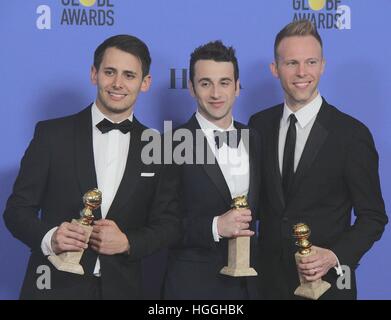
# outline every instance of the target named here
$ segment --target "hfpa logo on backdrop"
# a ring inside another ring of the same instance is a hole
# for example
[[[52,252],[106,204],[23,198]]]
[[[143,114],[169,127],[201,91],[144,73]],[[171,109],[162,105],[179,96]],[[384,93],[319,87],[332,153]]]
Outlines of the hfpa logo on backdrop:
[[[339,30],[346,29],[351,29],[351,10],[349,6],[345,4],[346,0],[292,0],[292,7],[294,14],[293,21],[304,19],[310,20],[319,29],[335,29]]]
[[[39,30],[50,30],[53,24],[55,25],[70,26],[113,26],[115,22],[114,15],[114,0],[58,0],[58,5],[55,6],[56,13],[59,9],[59,18],[54,20],[52,14],[53,5],[51,6],[43,4],[38,6],[36,12],[38,16],[36,21],[36,25]]]

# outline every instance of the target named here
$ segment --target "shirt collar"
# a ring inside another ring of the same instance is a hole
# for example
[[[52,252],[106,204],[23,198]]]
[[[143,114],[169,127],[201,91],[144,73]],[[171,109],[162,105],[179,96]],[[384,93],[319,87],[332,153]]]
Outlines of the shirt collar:
[[[284,122],[288,122],[289,116],[293,113],[294,113],[300,126],[302,128],[304,128],[318,113],[321,107],[322,103],[322,98],[320,94],[318,92],[318,95],[309,103],[300,109],[296,112],[295,113],[287,106],[286,101],[284,104],[283,116],[282,118]]]
[[[227,129],[223,129],[219,127],[205,118],[202,114],[201,115],[197,109],[196,115],[195,116],[200,126],[203,131],[208,131],[213,132],[214,130],[223,131],[227,131],[235,129],[233,123],[233,117],[230,125]]]
[[[92,123],[93,127],[94,127],[105,118],[110,121],[113,122],[105,116],[99,109],[96,104],[96,102],[94,102],[91,108],[92,119]],[[133,119],[133,111],[130,116],[126,119],[129,119],[132,123]]]

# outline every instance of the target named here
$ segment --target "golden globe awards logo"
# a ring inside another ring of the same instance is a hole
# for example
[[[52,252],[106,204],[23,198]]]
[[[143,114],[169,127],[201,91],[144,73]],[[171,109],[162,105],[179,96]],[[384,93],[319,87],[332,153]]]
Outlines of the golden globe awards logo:
[[[114,6],[111,0],[61,0],[63,8],[60,25],[95,26],[110,26],[114,25]]]
[[[293,21],[301,20],[304,19],[309,20],[319,29],[351,29],[351,11],[350,7],[342,3],[342,0],[292,0],[292,7],[294,11]]]
[[[59,24],[66,26],[70,25],[75,26],[113,26],[115,22],[114,13],[114,0],[59,0],[59,7],[55,9],[60,9],[60,19]],[[38,15],[36,22],[36,27],[41,30],[50,30],[52,27],[52,9],[50,5],[42,4],[37,7],[36,12]]]

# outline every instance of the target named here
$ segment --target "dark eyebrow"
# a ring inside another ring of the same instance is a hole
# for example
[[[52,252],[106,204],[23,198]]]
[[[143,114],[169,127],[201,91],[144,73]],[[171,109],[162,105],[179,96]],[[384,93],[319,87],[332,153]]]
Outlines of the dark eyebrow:
[[[207,77],[203,78],[200,78],[198,81],[199,83],[203,81],[212,82],[210,78],[205,78]]]
[[[129,73],[135,76],[137,75],[137,72],[130,70],[126,70],[122,72],[125,73]],[[117,71],[117,69],[112,67],[105,67],[104,70]]]
[[[231,82],[234,80],[229,77],[225,77],[218,80],[220,81],[218,82],[223,81],[231,81]],[[203,78],[202,78],[197,81],[200,82],[205,81],[209,82],[211,82],[213,81],[209,78],[205,78],[207,77]]]

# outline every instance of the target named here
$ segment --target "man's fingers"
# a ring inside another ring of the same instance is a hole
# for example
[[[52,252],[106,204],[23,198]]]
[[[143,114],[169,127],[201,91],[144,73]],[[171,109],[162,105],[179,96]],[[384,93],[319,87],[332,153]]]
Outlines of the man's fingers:
[[[315,281],[321,278],[324,275],[320,272],[318,272],[312,275],[303,275],[304,279],[308,281]]]
[[[253,236],[255,233],[253,231],[249,230],[236,230],[234,233],[234,237]]]
[[[242,230],[248,229],[249,228],[249,224],[247,223],[239,223],[236,225],[237,229]]]
[[[243,216],[251,216],[251,210],[247,209],[237,209],[235,210],[236,214]]]
[[[299,269],[304,270],[316,269],[322,267],[322,265],[320,261],[314,261],[316,262],[301,264],[303,263],[299,263],[298,265]]]
[[[87,243],[87,238],[85,234],[81,234],[73,231],[68,231],[64,236],[69,239],[79,240],[80,241],[85,243],[86,241]]]
[[[315,262],[320,259],[318,255],[312,255],[310,256],[301,258],[300,261],[301,264],[310,264]]]
[[[79,233],[71,231],[64,229],[66,230],[57,230],[59,231],[54,234],[54,241],[63,243],[68,241],[69,240],[77,240],[85,243],[86,241],[87,243],[87,237],[84,235],[82,235]]]
[[[83,228],[75,224],[71,223],[65,223],[67,224],[62,224],[61,227],[62,227],[66,230],[70,231],[83,235],[85,235],[86,232],[85,231]]]
[[[86,249],[88,246],[88,244],[84,242],[73,239],[68,238],[64,240],[63,245],[67,246],[71,246],[83,249]]]
[[[238,222],[251,222],[252,218],[251,214],[250,216],[239,216],[234,219]]]
[[[313,276],[320,272],[321,272],[322,269],[320,268],[313,268],[315,269],[299,270],[299,271],[302,275],[309,276]]]
[[[90,240],[94,240],[101,241],[102,239],[102,234],[99,232],[94,232],[94,231],[91,233]]]
[[[92,234],[97,234],[101,232],[102,228],[99,226],[94,226],[92,232]]]
[[[82,251],[82,250],[87,248],[88,246],[87,244],[75,241],[76,242],[66,243],[61,243],[57,244],[58,249],[60,252],[75,251]]]
[[[55,244],[59,247],[64,244],[73,245],[79,246],[80,248],[84,248],[85,243],[86,245],[87,240],[86,236],[78,233],[67,230],[63,230],[62,232],[57,232],[54,236],[53,240]],[[64,251],[66,249],[60,248]]]
[[[100,250],[99,246],[93,245],[91,245],[91,248],[95,251],[99,253],[102,253]]]
[[[102,219],[100,220],[98,220],[94,221],[94,226],[106,226],[113,225],[113,221],[112,220]]]
[[[93,246],[99,247],[101,242],[99,239],[96,239],[90,238],[89,244]]]

